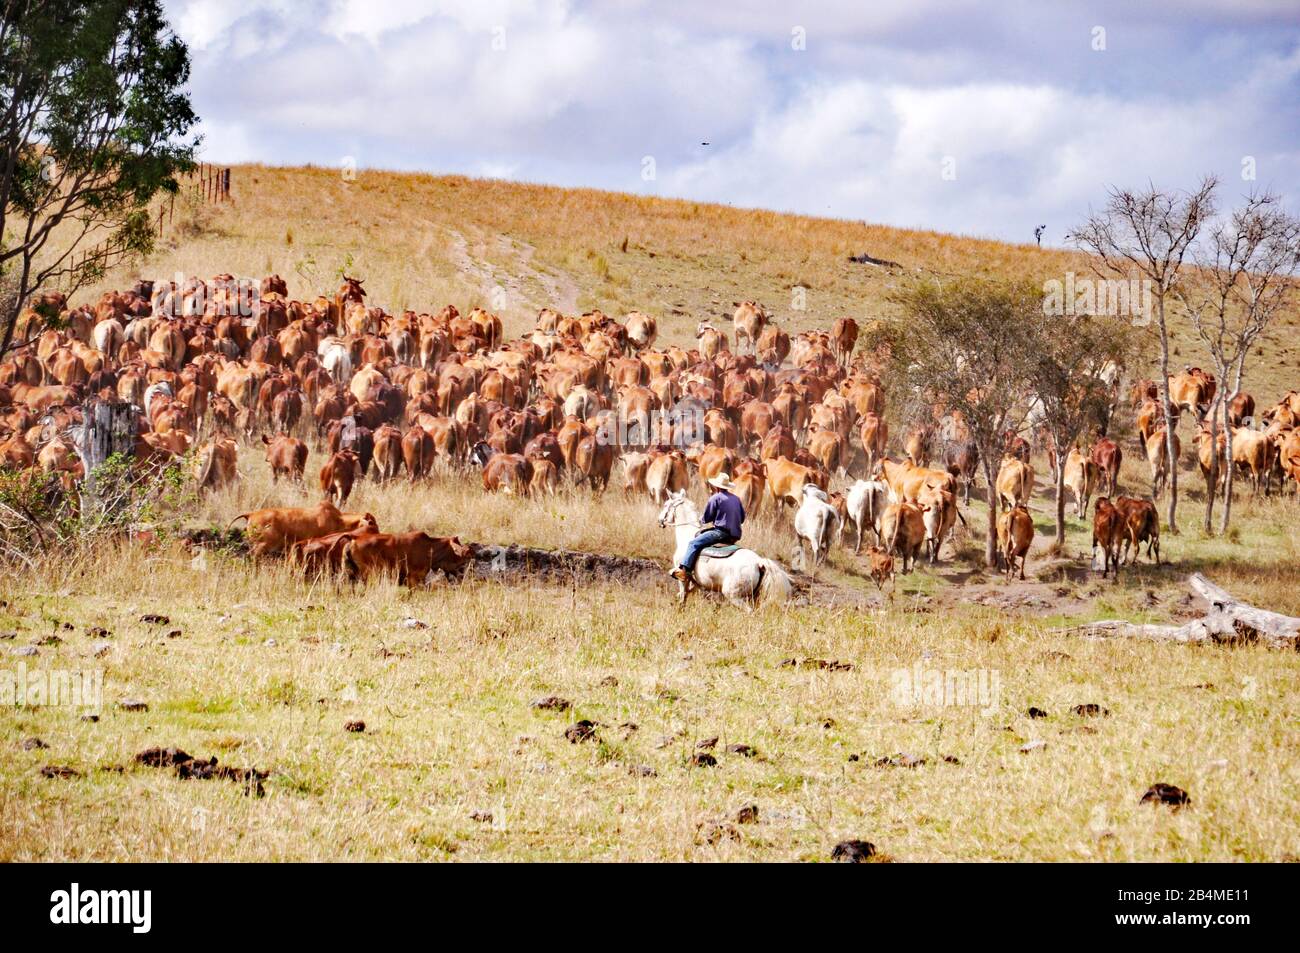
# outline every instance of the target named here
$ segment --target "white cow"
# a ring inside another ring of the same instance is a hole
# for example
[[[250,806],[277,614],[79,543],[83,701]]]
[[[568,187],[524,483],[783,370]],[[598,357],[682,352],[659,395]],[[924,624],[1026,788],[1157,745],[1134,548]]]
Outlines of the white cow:
[[[869,529],[878,536],[878,521],[888,503],[889,487],[884,481],[872,480],[858,480],[849,489],[846,500],[847,517],[844,528],[846,532],[851,524],[855,531],[854,553],[859,553],[861,546],[864,530]]]
[[[829,502],[826,492],[813,484],[806,484],[803,489],[802,501],[794,520],[798,551],[797,556],[801,565],[807,565],[804,559],[805,542],[811,550],[812,558],[810,574],[815,576],[816,567],[826,560],[839,527],[839,516],[836,510]]]

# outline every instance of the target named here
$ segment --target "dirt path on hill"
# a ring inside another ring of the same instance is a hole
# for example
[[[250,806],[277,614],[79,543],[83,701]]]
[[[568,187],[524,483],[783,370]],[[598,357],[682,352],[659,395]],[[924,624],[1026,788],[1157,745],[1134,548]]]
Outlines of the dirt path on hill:
[[[507,308],[520,312],[534,312],[543,307],[551,307],[565,314],[577,313],[580,289],[575,279],[563,270],[542,271],[532,265],[536,249],[531,244],[499,234],[488,240],[473,243],[461,232],[447,228],[452,263],[477,286],[490,304],[497,287],[506,292]],[[498,265],[486,259],[489,243],[497,255],[513,259],[509,265]]]

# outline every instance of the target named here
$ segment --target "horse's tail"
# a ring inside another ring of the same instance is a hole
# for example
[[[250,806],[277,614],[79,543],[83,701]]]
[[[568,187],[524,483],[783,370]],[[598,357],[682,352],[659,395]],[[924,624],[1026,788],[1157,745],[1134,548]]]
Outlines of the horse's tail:
[[[759,580],[756,590],[757,597],[755,601],[772,602],[786,602],[793,596],[793,586],[790,577],[778,563],[767,559],[759,559]]]

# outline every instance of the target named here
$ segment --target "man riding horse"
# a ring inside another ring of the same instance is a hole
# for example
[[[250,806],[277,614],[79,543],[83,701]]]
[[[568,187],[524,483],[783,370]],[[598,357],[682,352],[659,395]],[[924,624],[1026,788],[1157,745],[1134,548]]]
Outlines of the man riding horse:
[[[715,475],[706,482],[717,491],[708,500],[702,516],[703,528],[687,543],[681,564],[670,572],[671,576],[683,582],[690,579],[700,555],[708,547],[730,545],[738,541],[742,534],[741,526],[745,519],[744,504],[731,492],[735,486],[726,472]]]

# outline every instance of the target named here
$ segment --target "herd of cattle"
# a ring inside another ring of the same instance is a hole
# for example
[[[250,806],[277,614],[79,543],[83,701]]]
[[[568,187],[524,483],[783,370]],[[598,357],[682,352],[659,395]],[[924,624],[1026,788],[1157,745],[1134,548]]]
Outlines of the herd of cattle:
[[[859,328],[852,318],[837,319],[830,331],[785,332],[755,301],[737,304],[730,330],[701,322],[694,347],[656,347],[656,319],[634,311],[620,322],[596,310],[575,318],[543,308],[530,334],[506,340],[500,318],[480,308],[394,315],[367,304],[363,282],[346,277],[335,296],[290,300],[284,279],[270,275],[249,297],[225,274],[209,281],[139,282],[129,291],[104,293],[94,305],[71,307],[62,295],[48,292],[21,315],[15,348],[0,365],[0,467],[56,474],[70,487],[83,476],[81,427],[90,400],[130,403],[139,415],[134,459],[143,467],[186,460],[201,491],[237,482],[239,453],[260,444],[275,479],[304,480],[310,441],[327,455],[319,474],[321,505],[245,513],[254,553],[292,556],[314,571],[333,570],[359,577],[391,571],[414,584],[436,569],[456,573],[473,557],[472,546],[424,533],[382,534],[373,516],[340,511],[360,478],[390,481],[478,467],[485,491],[539,496],[573,483],[603,493],[620,465],[622,492],[662,500],[721,473],[729,474],[749,516],[793,506],[799,553],[810,550],[814,571],[836,539],[851,536],[855,555],[870,534],[871,575],[879,582],[925,555],[936,562],[974,482],[979,455],[959,412],[937,410],[906,428],[900,458],[890,458],[882,367],[875,352],[854,354]],[[1091,445],[1071,448],[1064,461],[1064,480],[1083,519],[1095,490],[1094,545],[1105,552],[1103,574],[1118,569],[1121,548],[1145,543],[1159,561],[1159,522],[1152,500],[1115,496],[1123,453],[1116,440],[1100,434]],[[1274,475],[1300,482],[1300,393],[1290,392],[1251,426],[1255,402],[1245,394],[1233,401],[1233,456],[1258,491],[1269,492]],[[1032,426],[1025,435],[1009,433],[997,478],[999,544],[1007,571],[1021,570],[1033,539],[1031,447],[1043,450],[1053,474],[1059,463],[1054,447]],[[1161,493],[1170,464],[1155,383],[1142,380],[1133,389],[1138,437],[1152,469],[1153,496]],[[1215,447],[1204,422],[1216,399],[1214,378],[1191,367],[1170,380],[1171,405],[1202,422],[1197,446],[1207,480]]]

